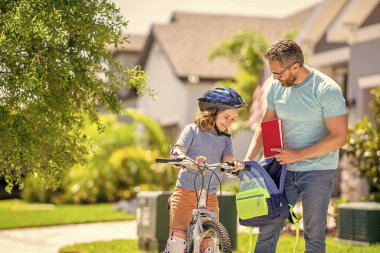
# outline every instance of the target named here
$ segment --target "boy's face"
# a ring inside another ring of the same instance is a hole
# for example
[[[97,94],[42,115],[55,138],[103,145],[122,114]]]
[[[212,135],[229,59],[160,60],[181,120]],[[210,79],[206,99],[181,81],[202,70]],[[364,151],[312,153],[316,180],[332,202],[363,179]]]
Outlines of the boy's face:
[[[224,109],[226,110],[219,111],[216,117],[216,119],[215,123],[219,131],[226,132],[229,127],[230,127],[232,123],[236,121],[238,116],[238,110],[236,109]]]

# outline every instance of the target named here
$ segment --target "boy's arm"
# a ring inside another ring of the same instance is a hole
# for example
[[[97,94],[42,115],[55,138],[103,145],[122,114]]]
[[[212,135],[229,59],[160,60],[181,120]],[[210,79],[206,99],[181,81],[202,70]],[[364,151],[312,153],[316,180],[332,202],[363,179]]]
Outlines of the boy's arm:
[[[184,158],[186,155],[186,151],[188,150],[184,147],[179,145],[175,145],[171,150],[170,153],[170,157],[173,158]]]
[[[234,161],[235,159],[234,155],[230,154],[226,155],[224,155],[223,158],[223,162]]]
[[[170,156],[172,158],[186,158],[186,154],[187,150],[186,148],[180,145],[176,145],[172,148]],[[195,158],[196,163],[200,163],[205,162],[207,158],[202,156],[199,156]],[[195,165],[184,165],[181,167],[195,170],[198,170],[198,167]],[[175,167],[177,167],[176,165]]]

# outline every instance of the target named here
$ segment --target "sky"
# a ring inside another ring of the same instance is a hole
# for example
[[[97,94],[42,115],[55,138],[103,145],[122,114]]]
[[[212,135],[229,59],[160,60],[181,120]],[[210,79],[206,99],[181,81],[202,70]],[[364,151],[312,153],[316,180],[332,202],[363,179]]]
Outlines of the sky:
[[[194,13],[204,13],[228,15],[237,15],[282,18],[312,6],[323,0],[110,0],[118,6],[121,12],[129,22],[128,29],[128,33],[135,35],[148,35],[152,23],[164,24],[168,23],[174,11],[186,11]]]

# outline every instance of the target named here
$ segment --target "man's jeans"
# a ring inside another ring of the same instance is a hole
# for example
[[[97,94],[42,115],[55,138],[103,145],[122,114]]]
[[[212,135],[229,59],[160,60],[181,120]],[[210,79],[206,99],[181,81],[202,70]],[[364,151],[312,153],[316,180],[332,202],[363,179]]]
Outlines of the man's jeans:
[[[327,224],[327,211],[335,179],[335,170],[321,170],[317,171],[299,172],[286,171],[285,192],[289,203],[294,206],[300,196],[302,201],[303,213],[304,235],[306,246],[305,253],[322,253],[326,252],[325,237],[325,232]],[[275,253],[279,235],[283,227],[283,223],[279,224],[269,225],[260,228],[258,238],[254,253]]]

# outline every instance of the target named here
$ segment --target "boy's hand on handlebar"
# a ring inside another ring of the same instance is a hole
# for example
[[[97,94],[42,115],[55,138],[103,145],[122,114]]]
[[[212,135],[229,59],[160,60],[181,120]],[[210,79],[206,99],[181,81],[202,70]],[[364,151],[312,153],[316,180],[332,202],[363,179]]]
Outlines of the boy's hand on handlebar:
[[[239,161],[235,161],[233,162],[234,164],[234,169],[231,171],[234,173],[239,171],[240,170],[244,169],[244,165],[245,166],[243,162]]]
[[[205,163],[205,162],[207,159],[207,158],[203,156],[199,156],[195,158],[195,162],[198,164]]]
[[[230,170],[231,173],[236,173],[241,170],[244,169],[244,162],[238,161],[229,161],[224,164],[231,167],[232,166],[234,167],[231,169]],[[223,168],[222,171],[225,171]]]

